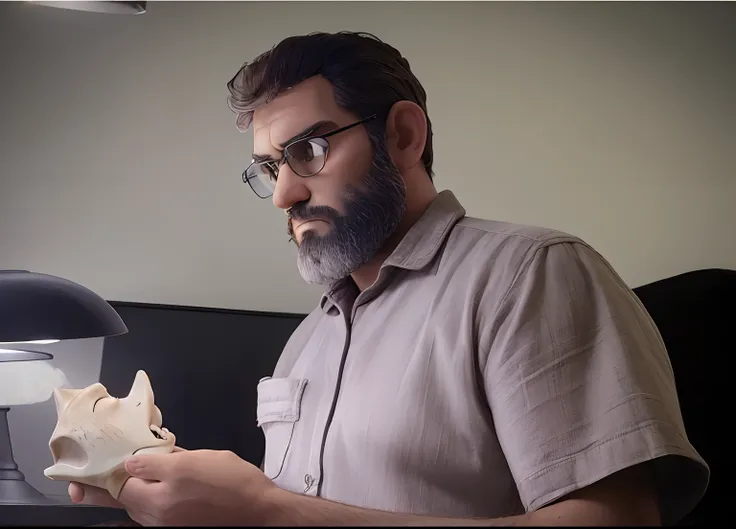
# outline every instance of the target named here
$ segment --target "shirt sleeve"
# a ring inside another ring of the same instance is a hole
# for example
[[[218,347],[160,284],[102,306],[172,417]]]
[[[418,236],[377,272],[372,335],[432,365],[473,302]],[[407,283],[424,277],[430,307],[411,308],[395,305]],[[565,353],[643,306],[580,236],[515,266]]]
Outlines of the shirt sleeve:
[[[627,467],[649,461],[655,478],[663,524],[674,523],[692,510],[705,492],[710,470],[687,439],[676,392],[674,375],[660,333],[637,297],[599,254],[582,242],[563,242],[541,247],[523,265],[499,307],[489,353],[482,373],[497,435],[527,511],[535,510]]]

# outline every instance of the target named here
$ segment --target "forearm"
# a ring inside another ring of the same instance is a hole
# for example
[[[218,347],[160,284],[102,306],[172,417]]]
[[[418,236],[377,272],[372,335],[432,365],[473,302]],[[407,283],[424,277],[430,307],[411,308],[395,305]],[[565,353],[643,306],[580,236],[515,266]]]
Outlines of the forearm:
[[[264,525],[285,526],[460,526],[468,527],[522,526],[656,526],[660,524],[658,504],[647,475],[635,469],[619,473],[593,485],[571,493],[559,501],[529,513],[501,518],[456,518],[434,517],[381,511],[361,508],[309,496],[305,496],[274,488],[264,511]]]
[[[493,519],[481,518],[446,518],[397,513],[361,508],[309,496],[304,496],[279,490],[273,497],[265,525],[275,526],[443,526],[474,527],[540,525],[532,520],[532,514]]]

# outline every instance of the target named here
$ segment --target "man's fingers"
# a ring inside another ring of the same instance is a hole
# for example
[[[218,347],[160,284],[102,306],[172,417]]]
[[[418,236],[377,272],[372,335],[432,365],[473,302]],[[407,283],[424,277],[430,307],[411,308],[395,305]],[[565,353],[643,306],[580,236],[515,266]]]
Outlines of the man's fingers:
[[[84,498],[85,493],[83,485],[79,484],[75,482],[70,482],[68,489],[68,493],[70,498],[73,503],[77,503],[81,502]]]
[[[133,456],[126,461],[125,469],[132,477],[127,480],[121,491],[120,501],[115,500],[106,490],[72,481],[68,488],[69,497],[73,503],[77,503],[117,508],[125,508],[123,504],[127,504],[123,497],[143,498],[151,491],[143,489],[152,482],[161,482],[171,471],[172,464],[179,458],[177,453],[188,452],[184,448],[175,446],[171,454],[144,454]]]
[[[151,500],[159,494],[167,486],[157,481],[153,481],[134,477],[130,477],[126,482],[120,492],[119,499],[119,504],[123,505],[129,513],[133,510],[139,510],[144,506],[150,504]]]
[[[68,493],[73,503],[80,503],[86,505],[91,505],[116,508],[124,508],[122,504],[115,500],[106,490],[74,482],[70,482],[68,489]]]
[[[125,470],[132,476],[151,481],[164,481],[167,477],[171,475],[173,466],[177,463],[187,450],[183,449],[178,449],[171,453],[163,454],[142,454],[133,456],[127,459],[125,463]]]

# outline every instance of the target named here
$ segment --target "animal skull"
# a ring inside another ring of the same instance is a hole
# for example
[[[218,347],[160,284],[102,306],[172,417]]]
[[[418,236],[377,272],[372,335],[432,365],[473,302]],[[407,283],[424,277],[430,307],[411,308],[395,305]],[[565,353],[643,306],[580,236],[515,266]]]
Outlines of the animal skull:
[[[45,476],[53,480],[73,481],[106,489],[116,499],[129,476],[124,467],[125,459],[137,453],[168,453],[174,451],[175,435],[162,426],[162,414],[154,402],[154,397],[149,378],[144,371],[138,371],[128,396],[119,399],[111,396],[103,384],[95,383],[83,389],[54,389],[54,395],[58,418],[56,427],[49,441],[49,445],[55,464],[44,471]]]

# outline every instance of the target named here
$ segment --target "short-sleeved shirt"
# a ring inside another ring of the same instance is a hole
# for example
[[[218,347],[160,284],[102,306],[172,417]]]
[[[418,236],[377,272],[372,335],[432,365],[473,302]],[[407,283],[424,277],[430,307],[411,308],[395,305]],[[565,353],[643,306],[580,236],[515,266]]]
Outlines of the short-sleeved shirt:
[[[470,218],[450,191],[442,191],[383,264],[375,284],[361,293],[349,277],[331,286],[289,340],[272,375],[259,382],[257,418],[266,438],[263,472],[281,488],[352,505],[388,511],[450,517],[502,517],[532,511],[627,467],[648,461],[654,473],[664,523],[676,521],[693,508],[706,489],[710,470],[687,439],[677,397],[674,376],[661,335],[640,301],[603,257],[581,239],[555,230]]]

